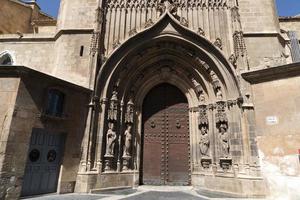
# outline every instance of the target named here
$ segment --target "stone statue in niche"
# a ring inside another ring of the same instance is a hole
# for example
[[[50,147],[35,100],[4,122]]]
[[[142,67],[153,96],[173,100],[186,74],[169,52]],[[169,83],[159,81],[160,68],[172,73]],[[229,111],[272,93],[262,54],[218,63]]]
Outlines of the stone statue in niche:
[[[216,97],[218,101],[222,101],[223,100],[223,96],[222,91],[220,87],[217,87],[216,90]]]
[[[106,152],[105,156],[113,156],[114,154],[114,149],[116,141],[117,136],[115,130],[115,124],[112,122],[109,123],[109,128],[106,135]]]
[[[131,152],[132,138],[132,126],[133,125],[129,124],[128,123],[127,128],[124,134],[125,140],[124,147],[124,151],[123,156],[131,156]]]
[[[208,133],[208,129],[207,125],[201,125],[200,128],[200,143],[199,141],[200,147],[200,152],[202,156],[206,156],[209,157],[209,150],[210,142]]]
[[[228,158],[230,153],[229,137],[229,133],[227,132],[228,130],[228,125],[224,123],[220,125],[219,130],[219,134],[220,134],[219,136],[221,148],[221,156],[225,158]]]

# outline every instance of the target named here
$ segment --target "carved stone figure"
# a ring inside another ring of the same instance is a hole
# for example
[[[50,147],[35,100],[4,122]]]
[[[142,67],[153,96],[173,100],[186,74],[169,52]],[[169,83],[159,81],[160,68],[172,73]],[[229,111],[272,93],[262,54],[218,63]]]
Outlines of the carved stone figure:
[[[199,141],[200,147],[200,151],[202,156],[207,156],[208,158],[209,154],[209,150],[210,142],[208,132],[207,125],[206,127],[205,125],[200,127],[200,143]]]
[[[228,158],[229,156],[230,149],[229,140],[229,133],[227,132],[228,128],[227,124],[221,124],[219,128],[219,130],[220,136],[219,134],[221,149],[221,156],[225,157],[223,158]]]
[[[204,104],[206,100],[205,97],[205,95],[203,91],[201,91],[199,96],[199,100],[201,104]]]
[[[105,156],[113,156],[114,154],[114,149],[117,135],[116,134],[115,130],[114,123],[109,122],[111,123],[109,123],[109,128],[107,132],[106,139],[106,152]]]
[[[129,151],[131,151],[132,137],[132,132],[131,134],[132,129],[132,125],[130,124],[126,126],[128,127],[127,128],[124,134],[125,137],[124,150],[123,156],[131,156],[131,152]]]
[[[212,84],[215,90],[219,87],[221,87],[221,84],[218,77],[214,71],[212,69],[209,73],[212,81]]]

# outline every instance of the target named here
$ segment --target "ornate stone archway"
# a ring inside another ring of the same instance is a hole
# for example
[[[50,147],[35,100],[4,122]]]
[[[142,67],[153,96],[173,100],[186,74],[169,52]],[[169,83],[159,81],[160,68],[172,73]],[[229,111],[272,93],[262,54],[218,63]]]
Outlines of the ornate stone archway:
[[[91,104],[91,124],[85,138],[86,146],[77,179],[87,185],[87,189],[135,185],[139,183],[139,168],[141,155],[142,109],[143,100],[150,89],[161,83],[169,83],[179,88],[186,96],[189,106],[189,126],[192,186],[223,191],[227,185],[234,185],[234,188],[228,188],[228,192],[243,194],[244,190],[244,185],[248,185],[263,188],[263,183],[260,177],[256,158],[250,154],[251,150],[246,120],[251,120],[252,115],[245,113],[243,109],[243,96],[240,84],[233,66],[225,58],[220,50],[205,38],[190,31],[180,24],[170,13],[166,12],[156,24],[142,32],[130,38],[115,50],[101,68],[97,77],[94,104]],[[89,179],[87,175],[95,174],[96,178]],[[250,162],[254,163],[250,170],[249,166]]]

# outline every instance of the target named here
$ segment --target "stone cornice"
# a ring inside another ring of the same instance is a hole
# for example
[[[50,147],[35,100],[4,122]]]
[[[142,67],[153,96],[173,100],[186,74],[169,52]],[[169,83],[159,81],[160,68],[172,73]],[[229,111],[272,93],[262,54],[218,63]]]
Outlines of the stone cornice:
[[[64,29],[59,31],[55,34],[50,35],[28,34],[24,34],[24,35],[21,39],[19,35],[15,34],[8,34],[0,35],[0,42],[47,42],[56,41],[60,36],[65,35],[72,35],[79,34],[77,35],[84,34],[91,34],[93,33],[93,29]]]
[[[294,21],[299,22],[300,22],[300,16],[297,16],[293,17],[279,17],[279,22],[296,22]]]
[[[280,33],[276,32],[244,32],[244,37],[275,37],[280,36]]]
[[[300,63],[298,62],[299,63],[295,63],[279,66],[263,69],[250,71],[244,72],[243,71],[242,76],[244,79],[252,84],[256,84],[282,79],[300,76]]]
[[[91,93],[92,91],[89,89],[84,87],[58,78],[48,74],[43,73],[27,67],[23,66],[14,66],[4,65],[0,65],[0,79],[3,78],[13,77],[17,78],[30,77],[36,77],[41,79],[44,81],[51,81],[56,83],[54,84],[56,84],[68,87],[74,89],[82,91],[87,93]]]

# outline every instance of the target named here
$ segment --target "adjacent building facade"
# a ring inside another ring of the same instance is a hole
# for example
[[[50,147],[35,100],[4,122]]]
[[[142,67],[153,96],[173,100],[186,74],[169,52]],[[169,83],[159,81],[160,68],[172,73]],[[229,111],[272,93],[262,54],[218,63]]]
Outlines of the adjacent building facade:
[[[278,18],[274,0],[161,0],[126,0],[62,0],[57,21],[41,12],[34,1],[25,3],[13,0],[2,0],[1,23],[5,24],[0,36],[0,99],[1,103],[0,198],[15,199],[19,197],[53,192],[64,193],[77,192],[82,193],[93,192],[105,188],[135,187],[139,185],[190,185],[198,190],[244,197],[284,196],[292,199],[299,197],[296,186],[299,182],[300,170],[298,154],[300,148],[299,115],[300,111],[299,102],[300,49],[297,37],[300,33],[299,17]],[[18,19],[19,13],[31,13],[30,22],[24,17]]]

